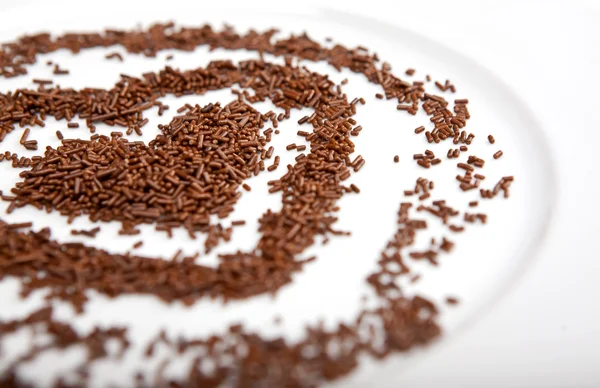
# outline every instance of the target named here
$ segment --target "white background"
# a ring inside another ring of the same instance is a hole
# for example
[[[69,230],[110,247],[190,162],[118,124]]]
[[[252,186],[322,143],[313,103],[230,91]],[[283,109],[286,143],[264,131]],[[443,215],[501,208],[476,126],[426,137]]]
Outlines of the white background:
[[[559,175],[558,205],[543,247],[537,252],[535,261],[505,296],[492,306],[470,327],[454,336],[399,375],[395,387],[600,387],[600,315],[598,299],[600,295],[600,258],[595,237],[600,231],[597,199],[600,195],[597,166],[594,157],[599,135],[600,121],[596,113],[600,102],[598,98],[598,76],[591,71],[599,69],[600,9],[595,1],[462,1],[380,2],[329,2],[326,7],[343,9],[390,22],[426,36],[472,58],[501,78],[532,108],[550,142]],[[257,2],[256,8],[288,7],[281,2]],[[324,6],[323,2],[306,1],[293,7]],[[35,1],[22,1],[18,6],[28,6],[35,12]],[[93,12],[92,8],[103,6],[98,3],[80,11]],[[226,5],[232,7],[241,2],[229,1]],[[177,6],[178,2],[168,2],[163,6]]]

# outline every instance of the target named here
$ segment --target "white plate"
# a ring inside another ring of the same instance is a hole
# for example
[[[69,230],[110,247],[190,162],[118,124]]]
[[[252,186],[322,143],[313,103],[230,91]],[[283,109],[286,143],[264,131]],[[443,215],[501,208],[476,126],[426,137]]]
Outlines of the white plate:
[[[498,79],[474,61],[428,39],[396,27],[351,14],[305,10],[295,13],[245,12],[159,9],[147,9],[133,15],[124,3],[116,16],[110,6],[94,11],[94,18],[64,14],[49,18],[43,10],[29,16],[27,27],[13,22],[24,15],[25,7],[12,10],[13,19],[0,28],[0,42],[10,41],[22,33],[44,30],[59,33],[67,30],[94,31],[107,27],[133,27],[138,23],[173,20],[182,25],[198,25],[208,22],[218,28],[224,21],[239,29],[277,27],[284,33],[305,31],[322,43],[327,36],[348,46],[363,45],[375,51],[400,74],[408,67],[416,68],[415,80],[431,74],[435,81],[450,79],[458,88],[456,95],[447,94],[447,98],[469,98],[472,117],[466,128],[478,136],[468,152],[486,159],[486,186],[491,186],[502,176],[515,175],[510,199],[481,200],[477,210],[489,214],[487,226],[468,226],[466,233],[455,235],[440,228],[430,227],[420,244],[432,237],[448,236],[458,244],[452,253],[441,257],[439,268],[413,264],[424,277],[413,289],[441,303],[442,342],[481,314],[482,309],[503,294],[530,261],[550,219],[554,193],[553,164],[542,132],[525,104]],[[343,198],[337,227],[354,233],[352,238],[334,238],[328,245],[311,248],[309,253],[319,257],[273,298],[264,296],[223,306],[216,302],[201,301],[189,309],[176,304],[166,305],[149,296],[132,296],[109,300],[94,293],[84,316],[75,316],[66,305],[59,309],[60,318],[68,319],[79,331],[87,332],[95,325],[126,325],[135,350],[164,327],[170,335],[201,336],[222,332],[230,323],[243,322],[246,327],[268,336],[282,335],[292,341],[302,337],[304,326],[323,319],[328,326],[355,318],[363,293],[371,294],[364,277],[374,269],[382,247],[393,234],[397,210],[405,189],[410,189],[419,175],[436,181],[432,199],[445,199],[459,209],[466,210],[468,201],[478,199],[478,192],[466,194],[459,190],[453,176],[457,174],[456,161],[444,158],[451,142],[430,145],[412,129],[429,121],[423,113],[413,117],[396,111],[394,102],[374,99],[379,87],[348,71],[338,73],[326,64],[304,63],[311,69],[330,74],[334,80],[350,79],[344,90],[350,97],[365,97],[368,104],[360,109],[355,119],[365,128],[356,140],[357,150],[368,161],[363,169],[350,180],[361,188],[361,194]],[[252,54],[200,48],[192,53],[163,51],[154,59],[127,54],[123,63],[104,60],[104,55],[115,48],[87,50],[76,56],[64,51],[38,57],[38,63],[30,68],[27,76],[0,81],[3,92],[28,85],[31,79],[51,77],[47,58],[72,71],[70,76],[54,78],[63,86],[82,87],[86,86],[111,87],[121,73],[136,75],[168,65],[185,70],[205,65],[211,59],[256,57]],[[268,195],[266,182],[281,173],[281,169],[250,179],[251,193],[244,193],[231,219],[246,219],[248,225],[234,232],[232,243],[218,247],[210,256],[201,256],[200,263],[216,263],[216,254],[253,247],[257,239],[256,220],[267,208],[278,209],[279,195]],[[70,229],[92,227],[84,218],[68,226],[65,219],[26,208],[2,217],[14,222],[33,220],[36,228],[51,226],[55,237],[62,241],[81,241],[114,252],[126,252],[139,237],[117,237],[118,224],[102,225],[102,231],[94,241],[70,236]],[[378,380],[383,386],[390,385],[410,362],[437,349],[435,344],[424,350],[388,359],[385,374],[379,374],[379,366],[367,359],[355,374],[337,384],[360,387]],[[138,253],[169,258],[180,248],[189,254],[201,249],[201,241],[193,241],[180,232],[171,240],[149,227],[143,229],[146,241]],[[94,385],[120,383],[142,364],[147,368],[155,366],[132,355],[120,363],[105,362],[92,369]],[[160,119],[151,115],[142,140],[149,141],[157,134],[151,129],[170,120],[179,105],[229,101],[235,97],[226,90],[199,96],[165,99],[171,110]],[[35,305],[19,301],[16,281],[7,280],[0,284],[0,319],[22,316]],[[32,128],[30,139],[37,139],[41,146],[58,144],[53,133],[59,128],[67,137],[87,137],[86,129],[68,130],[65,123],[48,120],[45,128]],[[74,359],[74,354],[58,358],[46,357],[34,362],[35,373],[26,373],[36,382],[46,381]],[[291,119],[281,125],[282,134],[275,137],[273,143],[285,166],[296,153],[285,151],[285,145],[297,140],[295,123],[305,112],[295,112]],[[442,164],[427,171],[412,162],[412,154],[422,152],[428,147],[444,160]],[[4,162],[1,168],[0,190],[8,191],[19,175]],[[0,150],[16,150],[20,155],[33,156],[18,146],[19,135],[15,132],[0,143]],[[462,302],[458,308],[444,308],[442,301],[446,295],[458,296]],[[490,156],[500,148],[505,155],[497,161]],[[277,327],[272,320],[280,314],[284,323]],[[497,143],[491,146],[485,138],[492,133]],[[172,62],[163,60],[167,54],[175,54]],[[260,110],[271,110],[270,104],[262,104]],[[394,154],[400,156],[400,164],[393,163]],[[176,375],[176,362],[168,372]],[[439,224],[431,217],[430,224]]]

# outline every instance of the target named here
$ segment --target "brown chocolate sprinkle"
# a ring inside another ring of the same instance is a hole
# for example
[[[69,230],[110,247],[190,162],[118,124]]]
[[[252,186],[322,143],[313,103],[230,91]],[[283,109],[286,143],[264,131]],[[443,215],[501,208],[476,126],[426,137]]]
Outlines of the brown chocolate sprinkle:
[[[52,80],[42,79],[33,79],[32,82],[41,85],[48,85],[53,83],[53,81]]]
[[[20,139],[20,144],[24,144],[26,142],[30,132],[30,129],[28,128],[26,128],[23,133]]]
[[[121,54],[117,52],[113,52],[108,54],[104,57],[107,59],[111,59],[115,58],[119,60],[121,63],[124,60]]]
[[[71,230],[71,234],[76,236],[78,235],[85,236],[93,238],[95,238],[97,233],[100,232],[101,228],[99,227],[95,227],[95,228],[88,230]]]
[[[451,225],[450,224],[449,228],[451,231],[456,232],[460,232],[464,231],[464,227],[463,226]]]
[[[467,164],[463,163],[458,163],[457,165],[458,167],[467,171],[470,172],[474,171],[474,168],[471,166]]]
[[[394,162],[397,163],[398,163],[400,159],[398,155],[395,155],[394,158]]]
[[[53,70],[53,74],[58,75],[65,75],[69,74],[69,71],[66,69],[64,69],[60,68],[58,64],[55,64]]]
[[[446,303],[449,305],[455,305],[459,304],[459,300],[455,297],[448,296],[447,298],[446,296]]]
[[[173,228],[184,227],[193,238],[196,232],[208,234],[205,247],[208,252],[221,240],[230,241],[232,229],[210,223],[210,215],[227,218],[241,195],[240,187],[250,191],[244,180],[265,170],[264,159],[271,157],[273,149],[266,149],[272,133],[279,134],[278,123],[289,117],[291,110],[308,107],[315,111],[299,121],[313,130],[297,132],[306,140],[309,152],[298,155],[281,178],[269,182],[269,193],[280,193],[283,205],[279,212],[268,211],[258,221],[261,234],[256,249],[221,256],[217,269],[194,264],[195,257],[180,257],[180,252],[172,260],[113,254],[78,243],[60,243],[52,240],[50,230],[27,231],[32,223],[8,224],[0,220],[0,279],[7,275],[29,280],[23,282],[23,296],[37,289],[50,289],[50,298],[65,299],[82,312],[89,288],[113,297],[133,293],[153,294],[166,301],[181,301],[187,305],[204,296],[239,300],[266,292],[273,293],[291,281],[291,275],[313,259],[299,260],[296,257],[314,243],[316,235],[344,234],[334,229],[336,201],[346,193],[361,191],[354,185],[346,187],[340,183],[349,177],[351,169],[358,172],[366,161],[360,155],[351,161],[354,145],[349,136],[357,136],[363,128],[350,117],[356,113],[356,105],[366,103],[362,97],[348,102],[340,87],[326,76],[293,66],[292,57],[315,61],[324,60],[339,69],[348,68],[383,88],[379,96],[397,100],[397,109],[415,114],[421,106],[429,117],[434,129],[416,128],[415,133],[424,133],[430,144],[452,139],[454,144],[470,145],[475,136],[463,130],[470,116],[466,99],[457,99],[452,111],[444,98],[424,92],[423,82],[408,83],[393,75],[387,62],[378,66],[379,59],[364,48],[348,49],[338,44],[328,50],[304,35],[273,41],[274,30],[239,35],[230,28],[215,32],[209,26],[177,29],[173,24],[153,25],[148,30],[106,32],[53,38],[48,33],[24,37],[0,48],[0,76],[13,77],[26,73],[25,65],[34,63],[38,54],[65,48],[77,53],[81,48],[122,46],[129,52],[154,56],[161,49],[193,50],[195,46],[210,45],[211,48],[244,49],[284,56],[285,66],[250,59],[236,64],[229,61],[214,61],[205,68],[182,72],[168,67],[140,78],[125,76],[111,90],[44,88],[47,83],[38,83],[38,90],[22,89],[0,95],[0,141],[17,126],[43,126],[47,116],[68,120],[80,117],[92,133],[98,121],[139,135],[147,120],[142,111],[157,107],[160,116],[167,107],[158,100],[169,93],[176,97],[236,86],[254,91],[237,92],[238,100],[223,106],[215,102],[204,107],[185,105],[168,125],[159,125],[161,133],[149,144],[125,140],[121,132],[88,140],[62,140],[61,147],[47,148],[44,156],[29,159],[11,153],[2,154],[13,166],[28,168],[9,196],[1,198],[10,202],[9,212],[21,206],[58,211],[70,220],[85,214],[93,221],[122,222],[120,234],[134,235],[141,232],[136,226],[145,222],[170,235]],[[320,327],[308,329],[305,340],[291,346],[282,340],[268,341],[234,326],[223,338],[172,340],[162,333],[157,340],[180,351],[212,343],[209,357],[217,363],[216,373],[209,375],[199,370],[199,357],[183,382],[169,381],[161,372],[168,364],[163,362],[158,369],[158,385],[218,386],[236,376],[236,386],[314,386],[347,374],[354,369],[363,353],[379,358],[428,343],[440,334],[435,304],[421,297],[402,297],[395,277],[411,273],[403,257],[438,264],[440,253],[449,252],[455,244],[444,237],[438,246],[434,239],[429,250],[404,252],[412,246],[417,232],[427,229],[427,221],[410,217],[410,202],[400,204],[397,229],[378,262],[379,269],[366,280],[385,302],[385,307],[361,311],[356,321],[329,332]],[[22,321],[0,323],[0,336],[32,322],[44,322],[57,337],[73,330],[51,319],[51,310],[43,310]],[[70,340],[49,347],[66,347],[70,344],[103,345],[108,338],[124,339],[125,331],[96,331],[95,337],[72,336]],[[446,224],[460,213],[439,200],[416,209],[437,216]],[[466,175],[458,177],[462,190],[478,187],[480,178],[473,180],[471,165],[481,168],[484,162],[476,156],[463,163]],[[425,178],[418,178],[414,190],[405,191],[425,202],[435,185]],[[512,177],[504,177],[492,190],[480,189],[482,198],[491,198],[501,192],[507,197]],[[285,113],[261,113],[246,104],[269,99]],[[212,346],[225,340],[244,345],[248,350],[243,356],[232,350],[216,352]],[[415,160],[428,168],[442,161],[428,150]],[[328,345],[344,339],[348,345],[334,358],[327,352]],[[369,322],[373,317],[380,322],[383,347],[375,347],[377,334]],[[10,368],[4,384],[17,385],[19,382]],[[219,356],[233,356],[233,365],[218,364]],[[465,220],[484,220],[482,214],[465,214]],[[438,88],[456,92],[449,80]],[[464,231],[464,226],[449,225],[451,232]],[[37,147],[25,134],[22,144]],[[272,373],[273,370],[302,371],[303,373]],[[260,132],[267,121],[274,129]],[[68,74],[56,65],[55,74]],[[364,327],[370,333],[367,338],[360,334]],[[303,357],[309,347],[314,357]],[[307,150],[307,145],[296,146],[299,152]],[[279,156],[269,168],[279,165]]]
[[[488,135],[488,140],[490,144],[494,144],[495,143],[495,139],[492,135]]]
[[[494,153],[493,157],[494,159],[498,159],[503,155],[503,151],[501,150],[500,150],[495,153]]]

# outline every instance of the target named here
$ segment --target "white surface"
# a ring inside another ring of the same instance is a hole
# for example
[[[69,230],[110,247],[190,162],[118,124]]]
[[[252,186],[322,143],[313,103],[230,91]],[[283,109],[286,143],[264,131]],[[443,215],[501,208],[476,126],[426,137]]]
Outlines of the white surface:
[[[475,62],[409,31],[354,15],[330,11],[260,16],[256,14],[249,20],[245,13],[213,11],[209,20],[217,27],[223,20],[241,29],[249,27],[264,29],[276,26],[300,34],[304,29],[322,42],[335,26],[334,37],[349,45],[364,43],[382,55],[399,73],[410,66],[418,69],[417,80],[430,73],[436,79],[451,79],[458,87],[457,95],[446,93],[446,98],[469,97],[471,117],[468,127],[479,136],[459,160],[464,162],[471,153],[487,159],[484,187],[491,188],[501,176],[516,174],[516,184],[511,187],[511,200],[481,201],[476,210],[467,208],[468,201],[479,199],[479,191],[463,193],[454,177],[459,171],[455,161],[444,158],[450,142],[434,145],[412,132],[420,124],[431,126],[425,113],[413,117],[396,110],[394,101],[376,101],[374,94],[379,90],[358,75],[346,71],[340,74],[325,64],[305,63],[310,69],[329,74],[339,82],[346,76],[351,80],[344,90],[350,97],[365,96],[368,105],[360,107],[356,119],[365,129],[355,141],[368,164],[350,180],[362,188],[360,195],[349,196],[340,201],[339,228],[353,232],[354,238],[332,238],[329,245],[312,247],[308,254],[317,254],[318,260],[296,277],[293,284],[282,289],[274,298],[262,296],[224,306],[218,301],[202,300],[190,308],[160,303],[155,297],[127,296],[112,301],[100,296],[92,298],[83,317],[74,317],[66,311],[58,314],[84,333],[94,325],[127,325],[133,345],[145,345],[163,327],[171,336],[204,337],[220,332],[231,323],[243,322],[247,328],[268,336],[279,334],[293,341],[303,337],[306,325],[315,325],[320,318],[332,328],[340,321],[350,321],[358,315],[361,295],[373,295],[364,278],[374,269],[382,248],[394,233],[397,210],[405,189],[412,188],[417,177],[424,176],[437,182],[430,201],[445,198],[450,206],[472,212],[485,212],[490,217],[487,227],[468,225],[466,233],[455,235],[441,227],[440,221],[423,213],[415,217],[427,219],[431,226],[426,233],[419,233],[416,249],[426,249],[431,237],[447,236],[458,244],[451,255],[441,255],[439,268],[406,260],[416,272],[424,275],[416,288],[423,294],[438,301],[444,311],[440,320],[445,334],[437,346],[447,340],[510,285],[510,281],[529,264],[544,232],[555,197],[544,191],[555,186],[551,159],[541,131],[523,102],[492,75]],[[8,79],[2,84],[11,90],[23,86],[32,78],[44,78],[50,71],[45,63],[48,58],[72,71],[69,76],[55,78],[64,87],[111,86],[121,73],[138,74],[164,66],[165,52],[153,60],[137,55],[127,56],[124,63],[104,60],[104,55],[116,48],[88,50],[76,55],[63,51],[40,58],[27,77]],[[249,225],[235,230],[232,242],[219,247],[215,253],[227,253],[237,249],[251,249],[258,238],[256,220],[267,207],[278,209],[278,195],[268,195],[266,182],[283,173],[276,172],[251,179],[252,193],[244,193],[231,219],[248,219]],[[371,383],[393,384],[400,369],[406,370],[419,358],[437,350],[432,346],[425,351],[391,359],[382,374],[382,364],[364,361],[358,373],[336,384],[358,387]],[[98,11],[93,20],[75,20],[71,14],[36,21],[38,28],[60,34],[64,29],[99,30],[106,26],[131,27],[134,23],[127,13],[120,17]],[[198,251],[202,240],[190,240],[182,230],[171,241],[148,225],[142,232],[147,240],[139,253],[170,258],[180,248],[188,255]],[[71,241],[70,228],[93,228],[83,217],[70,227],[65,219],[28,206],[6,217],[15,223],[33,219],[35,228],[51,226],[59,240]],[[211,101],[231,101],[229,90],[181,99],[165,99],[172,108],[162,119],[153,114],[142,139],[147,142],[156,136],[156,124],[168,122],[184,102],[203,105]],[[187,70],[224,57],[239,60],[257,53],[210,51],[205,47],[188,54],[177,52],[169,65]],[[141,236],[117,237],[118,225],[112,224],[91,241],[83,237],[76,239],[115,252],[126,252]],[[295,112],[290,121],[280,126],[282,133],[272,142],[284,165],[292,162],[296,152],[282,152],[285,145],[298,139],[295,133],[300,128],[295,122],[307,112]],[[91,373],[98,386],[109,383],[107,376],[125,386],[124,377],[139,366],[135,354],[120,363],[120,369],[109,374],[96,367]],[[136,20],[163,20],[172,18],[184,25],[204,23],[196,17],[146,10]],[[431,147],[445,162],[427,171],[416,165],[411,155]],[[44,145],[58,145],[53,132],[67,123],[50,121],[46,127],[33,130],[31,136]],[[36,361],[35,381],[49,381],[57,362]],[[20,172],[4,163],[2,189],[9,191]],[[22,310],[20,301],[6,290],[3,304],[14,314]],[[447,294],[461,298],[461,308],[447,309],[442,301]],[[19,149],[17,133],[6,137],[6,149]],[[85,129],[65,130],[66,137],[88,137]],[[218,263],[214,253],[199,259],[202,264]],[[272,323],[276,315],[283,317],[283,325],[275,328]],[[485,135],[494,132],[497,142],[490,146]],[[506,155],[493,161],[491,155],[501,148]],[[115,128],[98,126],[99,133],[109,134]],[[399,165],[391,161],[396,153],[403,159]],[[406,284],[404,290],[410,292],[416,287]],[[255,104],[258,109],[269,110],[267,106]],[[172,367],[185,368],[176,360]],[[462,224],[460,216],[450,222]]]
[[[582,187],[581,182],[587,177],[593,179],[597,174],[593,169],[577,167],[593,157],[592,143],[598,140],[598,119],[592,116],[592,97],[596,90],[590,76],[593,59],[598,65],[598,55],[591,43],[600,35],[592,22],[598,16],[582,5],[545,2],[462,2],[450,4],[436,1],[409,5],[395,5],[394,12],[383,12],[371,2],[369,9],[355,8],[362,14],[388,21],[426,36],[465,54],[493,71],[534,109],[552,146],[556,161],[570,160],[558,164],[560,186],[558,194],[559,201],[545,246],[536,255],[537,261],[527,274],[493,310],[469,329],[448,338],[402,371],[395,382],[386,381],[382,386],[541,386],[600,386],[598,367],[600,356],[599,318],[594,316],[593,296],[599,296],[595,272],[599,270],[598,255],[592,243],[592,233],[598,232],[597,209],[593,202],[598,194],[598,187]],[[358,140],[359,146],[367,140],[362,134]],[[389,375],[394,364],[390,363],[385,374]],[[458,310],[464,312],[469,308],[467,303]],[[511,200],[502,206],[516,206]],[[387,58],[386,51],[379,50],[382,57]],[[344,228],[344,219],[338,224]],[[456,81],[460,91],[462,84]]]

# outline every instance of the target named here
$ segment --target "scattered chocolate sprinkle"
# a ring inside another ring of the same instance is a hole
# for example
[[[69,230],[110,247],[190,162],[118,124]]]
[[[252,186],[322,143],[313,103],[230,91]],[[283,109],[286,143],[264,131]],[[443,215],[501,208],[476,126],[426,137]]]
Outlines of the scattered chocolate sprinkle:
[[[48,85],[53,83],[53,81],[52,80],[42,79],[33,79],[32,82],[41,85]]]
[[[462,226],[450,225],[449,228],[451,231],[456,232],[460,232],[464,231],[464,227]]]
[[[53,74],[58,75],[65,75],[69,74],[69,71],[66,69],[61,69],[58,64],[56,64],[54,65]]]
[[[26,127],[20,139],[20,144],[22,144],[22,145],[26,142],[30,132],[30,129]]]
[[[470,172],[474,171],[474,168],[468,164],[462,163],[458,163],[457,165],[458,167],[467,171]]]
[[[113,52],[108,54],[104,57],[107,59],[111,59],[115,58],[119,60],[121,63],[124,60],[121,54],[117,52]]]
[[[95,238],[97,233],[100,232],[101,228],[99,227],[95,227],[95,228],[88,230],[71,230],[71,234],[74,235],[79,235]]]
[[[494,159],[498,159],[499,158],[503,155],[503,151],[501,150],[500,150],[496,152],[493,156]]]

